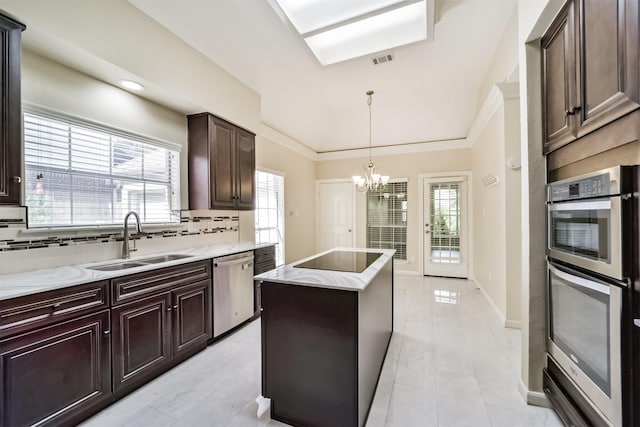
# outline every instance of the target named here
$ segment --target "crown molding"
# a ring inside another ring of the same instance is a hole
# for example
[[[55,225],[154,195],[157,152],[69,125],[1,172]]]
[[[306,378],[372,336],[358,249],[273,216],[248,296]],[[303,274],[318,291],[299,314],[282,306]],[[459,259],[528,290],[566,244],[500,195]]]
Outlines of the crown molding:
[[[470,147],[472,147],[500,106],[503,105],[505,100],[510,99],[514,99],[519,97],[519,82],[515,82],[511,83],[497,83],[493,85],[482,106],[469,132],[469,136],[467,138]]]
[[[440,141],[414,143],[393,145],[381,147],[373,147],[371,151],[372,156],[393,155],[438,151],[471,148],[466,138],[455,139]],[[343,150],[318,153],[318,161],[323,161],[343,159],[368,157],[369,153],[369,148],[363,148],[359,149]]]
[[[276,143],[302,156],[314,161],[318,161],[318,153],[301,143],[289,137],[277,130],[266,124],[261,121],[259,128],[258,135]]]

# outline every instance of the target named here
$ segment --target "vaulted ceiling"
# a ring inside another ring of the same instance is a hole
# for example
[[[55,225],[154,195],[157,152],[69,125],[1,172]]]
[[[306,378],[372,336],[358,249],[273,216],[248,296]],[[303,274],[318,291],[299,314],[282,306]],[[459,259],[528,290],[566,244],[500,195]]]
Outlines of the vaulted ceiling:
[[[393,53],[393,61],[376,65],[371,60],[374,54],[326,66],[321,66],[291,25],[275,12],[268,0],[128,0],[131,4],[203,54],[259,94],[261,101],[260,121],[319,153],[367,147],[368,141],[368,116],[366,90],[373,90],[373,146],[380,146],[459,139],[467,136],[478,112],[481,87],[508,21],[514,12],[517,0],[435,0],[434,39],[384,51]],[[160,95],[154,99],[186,113],[193,113],[189,101],[180,103]],[[102,69],[119,64],[95,64],[93,73],[88,61],[76,59],[75,63],[86,66],[82,71],[99,76]],[[26,37],[27,42],[45,43],[46,37],[38,37],[37,31]],[[73,58],[67,57],[58,59],[65,63],[74,63]],[[114,22],[114,31],[123,23]],[[80,10],[77,19],[83,19]]]

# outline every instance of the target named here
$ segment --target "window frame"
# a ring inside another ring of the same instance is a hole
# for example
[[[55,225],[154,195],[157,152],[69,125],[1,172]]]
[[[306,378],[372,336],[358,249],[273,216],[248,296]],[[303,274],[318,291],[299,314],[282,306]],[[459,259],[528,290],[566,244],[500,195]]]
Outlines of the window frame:
[[[404,225],[395,224],[383,225],[376,225],[372,226],[370,221],[371,215],[369,204],[370,198],[373,194],[385,193],[385,190],[375,191],[369,190],[366,194],[366,232],[365,230],[366,245],[368,248],[379,249],[377,248],[390,249],[382,244],[374,245],[370,242],[372,242],[373,227],[380,229],[385,228],[393,229],[394,237],[389,242],[393,243],[392,249],[396,249],[395,259],[403,261],[408,261],[407,247],[408,219],[408,178],[397,178],[389,180],[389,184],[405,184],[404,192],[405,198],[406,208],[401,208]],[[395,230],[401,230],[399,234],[404,236],[404,239],[395,240]],[[404,250],[398,249],[398,245],[404,246]],[[382,243],[382,238],[377,240]],[[395,192],[392,194],[400,194]]]
[[[286,174],[273,170],[261,168],[257,168],[255,172],[255,198],[254,221],[255,225],[254,230],[256,244],[265,243],[275,243],[276,257],[276,266],[284,264],[285,260],[285,243],[286,239],[285,234],[286,229],[285,218],[285,184]],[[264,208],[260,208],[258,200],[259,189],[258,184],[258,173],[264,173],[273,175],[282,178],[281,193],[276,210],[277,221],[278,225],[275,227],[258,227],[259,210]],[[274,242],[270,241],[262,243],[258,237],[260,231],[275,230],[278,236],[278,241]]]
[[[22,160],[25,190],[23,194],[23,201],[28,210],[32,207],[27,204],[28,193],[26,187],[28,181],[27,177],[29,168],[27,160],[25,115],[35,116],[44,120],[49,120],[63,123],[70,128],[75,127],[92,132],[96,132],[108,135],[111,141],[120,139],[129,142],[166,150],[167,150],[176,156],[170,162],[171,167],[176,167],[176,171],[167,170],[168,181],[131,177],[125,177],[127,182],[135,185],[144,184],[167,185],[170,192],[169,199],[169,221],[148,221],[141,215],[142,223],[148,226],[180,226],[181,199],[180,194],[182,173],[181,168],[182,145],[146,135],[116,128],[107,124],[29,103],[23,103],[21,120],[24,151]],[[121,228],[121,221],[107,222],[100,222],[96,218],[92,218],[93,223],[64,224],[58,223],[34,224],[28,220],[27,214],[27,229],[37,230],[74,229],[108,229]],[[106,174],[98,174],[94,172],[83,173],[70,167],[59,172],[79,177],[95,178],[100,177],[114,180],[124,178],[110,172]],[[113,162],[113,154],[111,150],[107,162]],[[68,150],[68,155],[72,156],[71,145]],[[56,167],[43,166],[52,170]]]

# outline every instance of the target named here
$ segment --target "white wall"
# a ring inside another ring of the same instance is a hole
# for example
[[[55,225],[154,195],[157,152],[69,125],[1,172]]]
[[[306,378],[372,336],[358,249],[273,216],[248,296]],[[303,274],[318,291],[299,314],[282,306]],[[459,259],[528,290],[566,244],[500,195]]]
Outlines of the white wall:
[[[289,263],[314,254],[315,250],[315,161],[291,150],[262,134],[258,134],[256,141],[256,167],[285,174],[284,185],[285,198],[284,202],[285,216],[285,262]]]
[[[472,156],[474,207],[473,226],[474,234],[474,254],[473,263],[474,279],[487,298],[504,325],[510,327],[521,327],[521,267],[520,250],[521,244],[520,221],[520,170],[507,164],[516,165],[520,158],[518,83],[494,85],[480,115],[481,124],[473,139]],[[497,184],[486,187],[481,179],[491,174],[498,179]]]
[[[545,362],[545,277],[546,273],[545,254],[545,213],[544,202],[545,166],[542,154],[541,81],[541,53],[538,40],[565,2],[564,0],[518,0],[518,34],[520,90],[522,179],[522,271],[522,317],[527,320],[522,326],[521,377],[520,389],[529,403],[548,404],[542,392],[542,372]]]
[[[396,262],[396,271],[406,271],[418,274],[422,271],[421,262],[422,227],[420,222],[419,189],[418,177],[420,174],[467,171],[471,170],[471,151],[467,149],[428,151],[418,153],[394,155],[377,155],[374,149],[373,159],[379,171],[393,178],[408,178],[407,191],[408,208],[407,233],[407,263]],[[338,178],[347,179],[356,174],[361,174],[363,164],[367,162],[369,158],[351,158],[317,162],[316,179],[334,179]],[[366,247],[366,201],[365,194],[358,193],[356,199],[356,245],[360,247]]]
[[[145,85],[181,100],[187,100],[199,110],[190,113],[205,111],[213,113],[256,133],[260,123],[260,99],[259,95],[179,38],[136,8],[126,0],[92,1],[80,0],[51,0],[43,1],[1,0],[0,7],[28,25],[23,37],[27,46],[33,39],[38,43],[32,49],[44,54],[54,49],[65,58],[65,50],[69,50],[89,61],[98,61],[106,67],[118,69],[128,74],[117,78],[136,78]],[[81,69],[82,64],[73,67]]]
[[[116,128],[182,145],[181,160],[181,208],[188,208],[187,175],[187,123],[185,115],[144,99],[129,92],[103,82],[27,50],[24,50],[22,60],[22,97],[23,101],[79,117],[102,123]]]

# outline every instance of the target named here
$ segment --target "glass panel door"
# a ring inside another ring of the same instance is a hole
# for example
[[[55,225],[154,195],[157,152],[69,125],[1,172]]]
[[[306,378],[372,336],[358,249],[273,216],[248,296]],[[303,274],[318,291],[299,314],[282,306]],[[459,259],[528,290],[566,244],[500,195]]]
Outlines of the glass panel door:
[[[425,197],[424,216],[425,220],[424,235],[424,274],[451,277],[467,277],[466,245],[466,177],[453,177],[451,178],[425,178]]]

